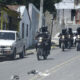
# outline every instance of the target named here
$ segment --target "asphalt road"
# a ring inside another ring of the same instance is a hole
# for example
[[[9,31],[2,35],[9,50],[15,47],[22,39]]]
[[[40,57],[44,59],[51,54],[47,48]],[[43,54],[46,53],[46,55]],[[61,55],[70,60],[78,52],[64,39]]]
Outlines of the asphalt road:
[[[51,53],[47,60],[44,60],[38,61],[36,57],[36,52],[33,53],[35,54],[28,55],[23,59],[16,58],[18,59],[14,60],[10,60],[4,57],[2,58],[0,58],[0,80],[11,80],[11,77],[15,75],[18,75],[20,79],[18,80],[80,80],[80,68],[79,70],[80,66],[80,52],[77,52],[75,48],[73,48],[69,50],[65,50],[65,52],[62,52],[61,49],[57,48],[54,49],[53,50],[52,48]],[[36,73],[34,74],[27,74],[30,73],[32,71],[36,71]]]

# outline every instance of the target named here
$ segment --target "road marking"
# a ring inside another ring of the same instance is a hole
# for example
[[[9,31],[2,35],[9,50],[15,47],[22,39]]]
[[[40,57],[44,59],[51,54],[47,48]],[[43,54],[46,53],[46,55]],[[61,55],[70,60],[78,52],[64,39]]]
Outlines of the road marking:
[[[51,75],[53,73],[58,71],[58,69],[59,69],[70,63],[75,60],[79,58],[80,58],[79,54],[78,56],[74,57],[73,57],[70,59],[64,62],[59,64],[52,68],[48,70],[44,71],[44,74],[46,72],[50,75],[44,76],[37,75],[30,79],[28,80],[38,80],[36,79],[42,80],[47,77]]]
[[[45,73],[39,72],[38,76],[39,75],[45,77],[49,76],[50,74],[49,73]]]

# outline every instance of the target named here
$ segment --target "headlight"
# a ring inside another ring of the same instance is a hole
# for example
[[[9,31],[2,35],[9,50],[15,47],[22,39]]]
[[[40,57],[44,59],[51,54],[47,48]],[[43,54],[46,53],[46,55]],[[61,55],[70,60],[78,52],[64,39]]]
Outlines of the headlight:
[[[39,42],[42,42],[42,39],[44,38],[40,37],[39,40]]]
[[[80,38],[80,35],[78,35],[78,38]]]
[[[39,42],[42,42],[41,38],[40,40],[39,38]]]
[[[65,38],[63,34],[62,39],[64,39]]]
[[[68,37],[70,38],[70,34]]]

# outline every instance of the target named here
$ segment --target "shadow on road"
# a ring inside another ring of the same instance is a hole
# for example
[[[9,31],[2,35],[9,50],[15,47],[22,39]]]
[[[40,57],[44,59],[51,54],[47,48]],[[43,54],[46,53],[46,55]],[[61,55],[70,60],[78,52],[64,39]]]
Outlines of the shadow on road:
[[[54,60],[54,58],[47,58],[46,60],[42,59],[38,60],[41,61],[45,61]]]
[[[11,61],[22,60],[26,58],[29,58],[25,56],[24,58],[17,58],[14,60],[11,59],[7,57],[0,57],[0,62],[9,61]]]
[[[47,58],[47,60],[54,60],[54,58]]]
[[[34,52],[30,52],[26,54],[26,56],[30,55],[34,55]]]

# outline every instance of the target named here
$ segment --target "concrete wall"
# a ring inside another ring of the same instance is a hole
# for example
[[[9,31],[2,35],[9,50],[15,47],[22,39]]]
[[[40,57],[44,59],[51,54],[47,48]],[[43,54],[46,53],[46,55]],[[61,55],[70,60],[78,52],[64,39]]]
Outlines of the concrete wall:
[[[57,18],[59,22],[59,24],[62,24],[63,23],[63,19],[64,19],[64,23],[67,24],[68,23],[72,23],[71,18],[71,10],[67,9],[65,10],[59,9],[61,10],[57,10]]]
[[[60,26],[57,20],[55,20],[52,22],[52,20],[53,16],[50,12],[46,11],[45,16],[46,25],[48,26],[48,29],[50,33],[52,28],[52,24],[53,22],[53,24],[52,37],[54,37],[56,33],[57,34],[59,32],[61,32],[61,28],[62,30],[61,25]]]
[[[25,6],[21,6],[20,9],[21,18],[20,25],[20,32],[21,38],[24,33],[24,39],[26,47],[25,45],[26,49],[27,48],[31,46],[31,32],[30,25],[30,21],[29,17],[28,12]],[[24,32],[22,34],[22,30],[24,29]],[[24,28],[23,28],[22,24],[24,24]],[[28,37],[27,35],[28,32]],[[22,10],[23,10],[23,11],[22,12]]]
[[[38,32],[39,20],[40,12],[39,11],[33,4],[29,4],[29,13],[31,20],[31,31],[32,37],[31,35],[32,39],[32,44],[35,44],[35,37],[37,30]]]

